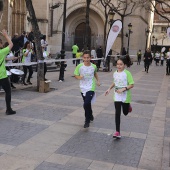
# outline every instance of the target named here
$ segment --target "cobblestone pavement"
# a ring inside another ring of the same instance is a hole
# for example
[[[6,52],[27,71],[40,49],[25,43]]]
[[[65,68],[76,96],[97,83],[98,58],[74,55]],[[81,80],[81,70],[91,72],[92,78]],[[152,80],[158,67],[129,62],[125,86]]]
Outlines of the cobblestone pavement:
[[[102,86],[97,88],[97,100],[93,107],[94,117],[94,121],[88,129],[83,129],[84,117],[84,112],[82,106],[82,99],[79,90],[78,81],[73,78],[73,71],[75,66],[69,63],[65,76],[65,82],[61,83],[57,81],[59,72],[48,72],[46,77],[52,80],[51,87],[51,92],[44,94],[35,91],[36,79],[36,73],[34,73],[32,81],[34,87],[28,86],[16,85],[17,89],[12,91],[12,108],[17,111],[16,115],[9,116],[5,115],[5,109],[4,92],[0,92],[0,170],[166,170],[170,169],[170,113],[170,93],[169,76],[165,76],[165,67],[152,65],[148,74],[144,72],[143,64],[139,66],[135,63],[130,69],[135,80],[135,88],[132,90],[133,96],[132,104],[133,110],[127,117],[122,114],[121,121],[121,128],[122,140],[116,140],[111,137],[115,129],[114,114],[115,111],[111,93],[105,97],[103,92],[108,88],[112,81],[112,73],[98,71]]]

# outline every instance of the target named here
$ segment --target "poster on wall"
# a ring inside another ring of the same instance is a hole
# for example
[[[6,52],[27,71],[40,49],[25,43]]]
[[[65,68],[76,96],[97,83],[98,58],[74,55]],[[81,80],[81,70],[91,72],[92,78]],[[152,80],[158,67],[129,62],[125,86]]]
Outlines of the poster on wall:
[[[167,30],[167,36],[170,40],[170,27],[168,27]]]
[[[116,39],[122,28],[122,21],[121,20],[118,20],[114,21],[114,22],[111,27],[108,35],[106,49],[105,59],[106,59],[109,53],[109,52],[113,45]]]

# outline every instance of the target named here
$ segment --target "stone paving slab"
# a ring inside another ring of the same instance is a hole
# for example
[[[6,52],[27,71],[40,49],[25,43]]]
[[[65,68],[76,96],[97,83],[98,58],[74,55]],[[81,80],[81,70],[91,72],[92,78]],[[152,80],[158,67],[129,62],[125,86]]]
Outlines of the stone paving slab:
[[[62,119],[62,118],[66,116],[74,110],[72,109],[60,108],[56,109],[55,107],[47,106],[42,106],[38,107],[37,103],[36,105],[34,104],[35,105],[28,106],[22,109],[20,109],[17,111],[17,115],[20,116],[33,118],[38,119],[53,121],[57,121]]]
[[[26,141],[27,140],[31,137],[39,133],[48,127],[49,126],[37,124],[27,122],[23,122],[15,120],[5,119],[0,119],[0,130],[1,128],[0,137],[0,143],[2,144],[6,144],[14,146],[16,146]]]
[[[113,138],[112,137],[105,134],[103,134],[92,132],[87,132],[85,133],[79,132],[75,135],[68,141],[55,152],[58,154],[68,155],[71,156],[85,158],[95,160],[102,161],[119,164],[135,167],[137,167],[140,159],[145,141],[145,140],[141,139],[131,138],[124,137],[123,140],[113,140]]]
[[[148,119],[142,118],[138,118],[127,116],[125,117],[122,113],[121,122],[121,127],[120,129],[124,131],[133,132],[142,133],[147,134],[149,128],[150,122],[150,120]],[[115,115],[113,114],[99,114],[95,119],[95,120],[92,126],[97,127],[108,129],[115,129]]]

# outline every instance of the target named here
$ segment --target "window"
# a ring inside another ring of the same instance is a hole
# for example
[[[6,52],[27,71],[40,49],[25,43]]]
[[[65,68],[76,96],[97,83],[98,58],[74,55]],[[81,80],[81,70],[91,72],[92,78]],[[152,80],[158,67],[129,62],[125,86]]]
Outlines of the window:
[[[161,31],[162,33],[166,32],[167,28],[165,27],[161,27]]]

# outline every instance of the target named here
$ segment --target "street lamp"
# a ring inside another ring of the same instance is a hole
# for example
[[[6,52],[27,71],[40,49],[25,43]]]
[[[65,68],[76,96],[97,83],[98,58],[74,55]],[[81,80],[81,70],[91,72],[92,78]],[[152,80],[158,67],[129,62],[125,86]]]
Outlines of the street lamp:
[[[112,26],[114,19],[115,13],[112,11],[111,10],[108,14],[110,27]]]
[[[113,11],[109,11],[108,15],[109,19],[110,28],[111,28],[114,21],[114,19],[115,13]],[[112,50],[110,50],[108,56],[107,57],[108,71],[110,71],[110,59],[112,54]]]
[[[154,57],[155,55],[155,49],[158,43],[157,42],[157,38],[155,38],[154,34],[152,37],[152,43],[154,50]]]
[[[65,34],[66,20],[66,14],[67,0],[64,0],[63,16],[63,24],[62,33],[62,37],[61,52],[60,50],[61,54],[61,59],[64,59],[65,57]],[[60,82],[64,81],[64,61],[63,62],[62,60],[60,69],[59,80]]]
[[[162,37],[162,45],[163,47],[163,42],[166,38],[166,34],[164,33]]]
[[[128,25],[128,31],[129,29],[128,35],[125,36],[128,36],[128,41],[127,54],[129,54],[129,49],[130,37],[131,32],[132,33],[131,29],[132,31],[132,24],[130,22]]]

